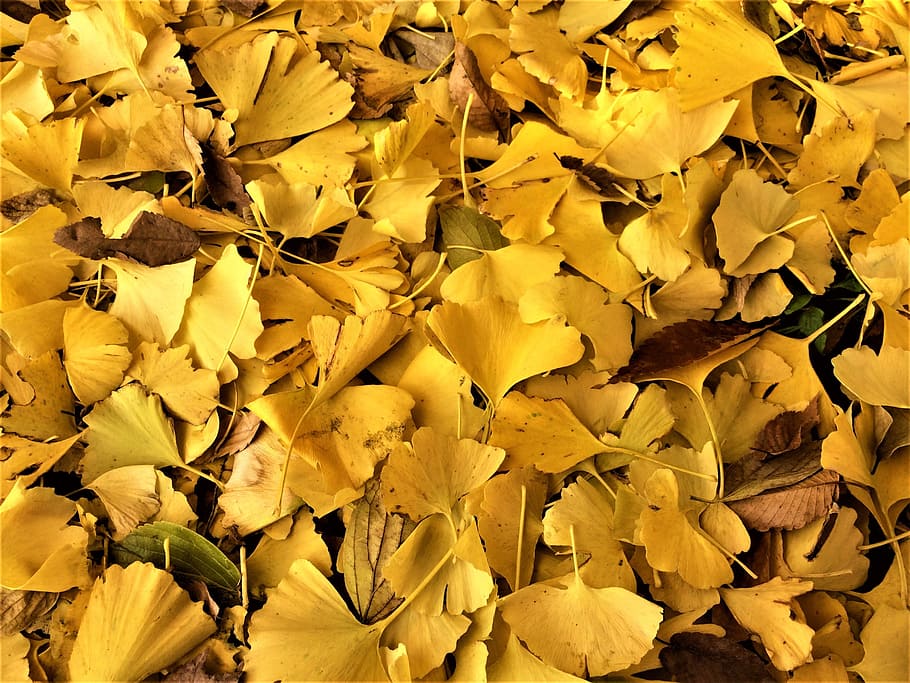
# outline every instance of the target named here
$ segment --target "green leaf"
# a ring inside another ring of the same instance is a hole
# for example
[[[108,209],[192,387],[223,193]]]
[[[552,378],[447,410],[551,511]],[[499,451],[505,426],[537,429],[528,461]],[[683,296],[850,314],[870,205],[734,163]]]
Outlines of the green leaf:
[[[115,563],[125,566],[135,561],[150,562],[161,568],[167,568],[165,549],[165,541],[168,541],[169,568],[176,574],[197,578],[212,586],[234,593],[240,582],[240,573],[236,566],[212,543],[194,531],[170,522],[160,521],[139,527],[120,542],[111,546],[111,557]]]
[[[442,229],[444,249],[448,252],[447,261],[450,267],[454,269],[481,256],[476,250],[495,250],[509,245],[509,241],[500,233],[501,227],[497,222],[469,207],[455,207],[448,206],[439,208],[439,213]]]

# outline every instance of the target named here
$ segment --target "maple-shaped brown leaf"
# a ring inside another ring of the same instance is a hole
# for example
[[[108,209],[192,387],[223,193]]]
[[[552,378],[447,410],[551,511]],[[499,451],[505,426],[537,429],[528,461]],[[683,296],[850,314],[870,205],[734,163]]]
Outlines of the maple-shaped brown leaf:
[[[109,257],[122,258],[153,267],[177,263],[189,259],[200,246],[200,241],[196,232],[179,222],[162,215],[144,211],[137,216],[126,234],[121,238],[109,238],[104,235],[99,218],[89,217],[59,229],[54,233],[54,242],[85,258],[96,260]]]
[[[672,680],[684,683],[725,683],[730,680],[733,671],[737,681],[756,683],[770,683],[775,680],[769,673],[760,657],[731,639],[718,637],[709,634],[696,632],[680,632],[671,637],[669,646],[660,651],[659,656],[661,663],[672,675]]]
[[[242,179],[230,164],[225,157],[219,154],[207,144],[201,144],[203,163],[203,170],[206,184],[214,202],[220,207],[236,213],[241,209],[250,205],[250,198],[244,190]]]
[[[474,94],[468,115],[469,122],[478,129],[486,131],[498,131],[502,140],[508,139],[509,108],[504,99],[484,80],[474,53],[464,43],[458,42],[455,46],[455,59],[449,79],[449,90],[453,101],[462,111],[466,111],[469,95]]]
[[[762,330],[737,321],[717,321],[687,320],[666,327],[642,343],[634,352],[628,365],[622,368],[610,379],[610,383],[633,382],[663,378],[674,370],[711,357],[755,335]]]
[[[391,584],[383,575],[383,568],[393,554],[416,527],[416,523],[402,515],[387,512],[382,500],[378,480],[372,479],[366,484],[364,496],[353,507],[342,546],[342,570],[346,588],[361,621],[368,624],[376,622],[389,614],[403,601],[403,597],[396,596]]]

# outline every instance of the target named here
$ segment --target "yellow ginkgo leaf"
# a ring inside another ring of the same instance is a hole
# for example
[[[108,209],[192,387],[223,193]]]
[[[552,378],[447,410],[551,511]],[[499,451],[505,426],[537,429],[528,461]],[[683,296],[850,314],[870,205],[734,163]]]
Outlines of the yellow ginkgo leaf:
[[[878,109],[864,110],[850,117],[840,116],[828,122],[816,132],[812,133],[804,138],[804,149],[797,164],[788,175],[789,183],[795,189],[805,188],[812,183],[835,180],[839,186],[860,187],[857,178],[860,169],[875,149]]]
[[[314,565],[303,558],[295,562],[277,588],[269,592],[265,606],[254,614],[250,626],[250,650],[244,668],[246,678],[253,681],[297,680],[301,681],[388,680],[379,652],[379,639],[382,633],[382,624],[366,625],[359,623],[336,590]],[[298,643],[296,647],[289,647],[289,642]]]
[[[161,505],[157,492],[157,477],[155,469],[150,465],[133,465],[110,470],[100,475],[85,487],[94,491],[107,509],[113,540],[121,540],[141,522],[148,520],[158,511]]]
[[[185,304],[192,291],[195,266],[195,259],[152,268],[141,264],[118,259],[111,259],[106,263],[117,275],[116,296],[109,312],[118,318],[137,338],[167,346],[180,326],[184,313]]]
[[[84,303],[77,307],[67,309],[63,317],[64,351],[64,366],[74,394],[83,405],[89,405],[104,398],[121,383],[127,368],[132,361],[132,355],[126,345],[128,341],[128,331],[117,318],[108,313],[92,309]]]
[[[816,590],[838,591],[853,590],[865,583],[870,565],[869,559],[857,548],[863,543],[863,533],[856,527],[857,511],[844,505],[837,513],[833,527],[829,527],[824,516],[799,529],[783,533],[783,543],[784,559],[793,577],[811,579]]]
[[[187,302],[182,324],[174,339],[174,345],[189,344],[194,359],[199,367],[215,370],[221,382],[231,381],[238,376],[237,367],[230,358],[232,354],[238,358],[251,358],[255,356],[255,341],[263,329],[259,314],[259,304],[251,295],[248,283],[254,268],[239,255],[236,245],[230,244],[224,251],[221,257],[204,276],[193,284],[192,294]]]
[[[366,140],[356,132],[356,126],[350,121],[346,119],[316,132],[275,155],[255,160],[244,159],[244,166],[269,165],[288,183],[308,183],[312,185],[339,187],[348,181],[353,173],[356,160],[352,153],[361,150],[366,144]]]
[[[649,506],[643,509],[639,520],[641,541],[646,547],[648,563],[657,570],[668,572],[678,572],[686,582],[698,588],[711,588],[733,581],[733,572],[726,558],[687,518],[685,509],[681,509],[679,501],[679,488],[674,473],[668,469],[658,469],[645,483],[645,493]]]
[[[847,349],[832,361],[835,375],[849,392],[863,401],[874,405],[891,406],[899,408],[910,408],[910,384],[907,379],[910,375],[910,351],[892,346],[883,346],[877,355],[868,345],[857,348]]]
[[[585,585],[577,575],[551,585],[539,581],[500,600],[501,614],[512,630],[542,661],[562,671],[581,677],[595,677],[621,670],[640,661],[651,648],[664,612],[661,607],[623,588],[617,587],[593,588]]]
[[[531,14],[516,6],[512,10],[512,18],[510,24],[509,41],[511,48],[522,55],[517,59],[524,69],[543,83],[551,85],[564,96],[575,99],[580,97],[584,94],[588,76],[586,67],[577,49],[560,31],[558,26],[559,14],[554,8]]]
[[[798,617],[794,618],[791,602],[796,597],[812,590],[812,582],[796,580],[783,580],[778,576],[767,582],[750,588],[720,588],[721,596],[735,618],[743,627],[759,636],[774,666],[781,671],[788,671],[811,660],[814,631]]]
[[[353,106],[351,86],[341,80],[326,62],[321,61],[319,53],[314,51],[298,56],[299,42],[292,37],[269,32],[241,45],[223,50],[205,49],[196,54],[194,60],[203,76],[227,109],[236,111],[237,119],[234,125],[237,146],[301,135],[324,128],[343,119]],[[294,88],[287,88],[288,82],[294,82]]]
[[[12,110],[2,116],[2,158],[19,173],[45,186],[58,190],[66,195],[70,194],[74,170],[78,159],[85,121],[83,117],[69,117],[44,123],[25,124]]]
[[[217,629],[215,623],[204,613],[202,603],[193,602],[185,591],[178,586],[171,575],[147,563],[136,562],[125,568],[115,565],[111,566],[96,580],[78,631],[69,662],[69,680],[87,682],[141,680],[176,662]]]
[[[523,321],[532,323],[554,317],[563,320],[580,331],[590,342],[594,349],[594,355],[591,362],[596,370],[617,369],[627,363],[632,353],[632,309],[623,303],[608,303],[609,295],[602,287],[581,277],[570,276],[551,278],[535,286],[522,296],[519,302],[519,308]]]
[[[681,109],[688,111],[719,100],[765,77],[776,76],[792,79],[770,37],[744,17],[740,4],[703,0],[687,4],[677,15],[678,28],[677,39],[679,46],[673,56],[675,86],[679,89]]]
[[[492,424],[491,444],[506,449],[505,467],[510,470],[532,465],[542,472],[555,473],[570,469],[587,458],[607,451],[608,447],[586,428],[561,399],[557,398],[547,400],[536,397],[529,397],[518,391],[511,391],[498,405]]]
[[[536,681],[542,683],[565,683],[576,682],[584,680],[555,668],[545,663],[536,657],[523,646],[514,633],[510,633],[505,650],[498,659],[487,668],[487,681],[493,683],[519,681]]]
[[[604,160],[621,175],[630,178],[645,179],[672,172],[679,174],[686,160],[707,150],[719,140],[737,107],[737,101],[726,102],[714,101],[690,111],[681,106],[682,94],[674,88],[663,88],[657,91],[643,90],[621,96],[615,103],[623,109],[613,126],[615,130],[606,142]]]
[[[634,574],[620,542],[613,534],[613,501],[607,489],[591,480],[580,478],[563,489],[559,499],[547,511],[543,521],[543,540],[551,547],[559,546],[577,553],[580,558],[586,555],[590,557],[578,570],[586,585],[596,588],[615,586],[634,592],[636,584]]]
[[[531,582],[536,546],[543,527],[541,519],[547,496],[547,476],[531,467],[512,470],[502,475],[490,479],[483,488],[483,500],[478,518],[478,529],[485,543],[488,561],[493,569],[506,579],[514,591]]]
[[[658,205],[627,225],[620,236],[618,244],[620,251],[631,260],[642,274],[652,273],[664,281],[673,281],[680,277],[689,266],[691,259],[681,239],[688,226],[688,210],[685,204],[683,192],[676,177],[666,173],[661,180],[662,199]]]
[[[777,269],[791,257],[795,246],[792,240],[775,232],[786,224],[800,206],[798,200],[777,185],[766,182],[752,169],[736,171],[730,184],[723,193],[718,207],[713,216],[718,250],[725,263],[724,271],[736,277]]]
[[[347,193],[341,188],[322,188],[317,198],[318,187],[308,182],[286,182],[278,174],[268,174],[246,185],[247,191],[270,228],[283,234],[286,239],[297,237],[308,238],[357,215],[357,210]]]
[[[425,675],[442,664],[446,655],[454,651],[460,637],[464,635],[471,624],[471,620],[463,614],[448,614],[428,615],[413,607],[405,610],[396,616],[384,631],[381,643],[387,646],[400,643],[406,650],[410,673],[410,677],[404,680],[414,680]]]
[[[28,655],[31,641],[19,632],[0,635],[0,679],[12,683],[30,683]]]
[[[435,201],[431,194],[441,182],[438,172],[431,162],[424,159],[412,158],[400,165],[389,177],[378,172],[374,175],[375,184],[370,199],[363,207],[363,211],[375,219],[373,230],[378,233],[405,242],[418,243],[426,239],[426,232],[429,210]]]
[[[497,296],[516,304],[526,291],[535,285],[552,280],[559,268],[563,255],[557,248],[540,245],[517,244],[490,251],[484,251],[481,257],[458,267],[444,281],[439,291],[446,300],[462,304],[489,296]],[[542,317],[527,322],[537,322]]]
[[[104,472],[129,465],[185,466],[178,451],[173,429],[165,416],[157,396],[147,394],[140,384],[132,383],[112,393],[109,397],[97,404],[84,420],[88,427],[85,438],[87,445],[83,463],[83,474],[87,481],[92,481]]]
[[[326,400],[343,387],[360,372],[395,344],[407,319],[388,310],[371,312],[365,317],[347,316],[343,323],[330,316],[318,315],[311,318],[308,327],[308,334],[319,369],[319,375],[314,403]]]
[[[0,584],[4,589],[60,592],[76,586],[85,586],[89,581],[87,552],[88,534],[81,526],[69,526],[68,522],[76,513],[76,506],[72,501],[57,495],[49,488],[26,489],[23,481],[19,481],[0,505],[0,522],[3,530],[0,540]]]
[[[523,379],[574,363],[580,359],[584,351],[578,331],[557,321],[547,321],[530,325],[522,322],[517,305],[495,298],[486,298],[465,304],[445,303],[430,312],[427,323],[453,358],[485,393],[493,405],[498,405],[509,389]]]
[[[487,481],[496,471],[506,454],[502,449],[485,445],[471,439],[461,439],[438,433],[428,428],[421,428],[413,434],[410,447],[402,443],[392,451],[388,463],[382,472],[383,502],[389,511],[407,514],[416,521],[435,513],[450,515],[453,507],[461,498]]]
[[[213,411],[218,402],[219,385],[215,371],[207,369],[195,370],[187,356],[189,347],[185,346],[160,350],[156,343],[142,342],[136,350],[133,362],[126,372],[128,376],[139,381],[151,391],[159,395],[170,412],[177,417],[195,425],[203,423]]]
[[[456,615],[477,610],[487,604],[494,587],[493,581],[476,524],[470,521],[460,533],[456,532],[450,519],[439,513],[423,519],[397,550],[383,569],[383,575],[390,581],[395,594],[402,596],[414,595],[410,607],[429,615],[452,614]]]

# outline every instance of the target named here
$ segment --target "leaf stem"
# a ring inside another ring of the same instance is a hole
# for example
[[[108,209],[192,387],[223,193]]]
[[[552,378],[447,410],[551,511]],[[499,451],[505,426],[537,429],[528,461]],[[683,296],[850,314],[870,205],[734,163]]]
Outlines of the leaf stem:
[[[516,554],[516,562],[514,590],[519,590],[521,586],[522,552],[522,545],[525,529],[525,515],[527,503],[527,487],[523,482],[521,485],[521,495],[519,517],[518,534]]]
[[[469,114],[473,104],[475,92],[472,90],[468,95],[462,119],[461,126],[459,144],[459,164],[464,201],[465,205],[471,208],[477,208],[474,201],[468,190],[465,155],[465,141]]]

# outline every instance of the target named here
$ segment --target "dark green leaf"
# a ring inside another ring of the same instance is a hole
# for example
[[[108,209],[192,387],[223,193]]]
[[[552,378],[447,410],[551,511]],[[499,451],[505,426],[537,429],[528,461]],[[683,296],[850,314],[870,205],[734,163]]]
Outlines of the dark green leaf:
[[[176,574],[200,579],[209,585],[231,592],[235,592],[240,582],[240,573],[236,566],[212,543],[194,531],[170,522],[161,521],[140,526],[120,542],[111,547],[111,558],[118,564],[127,565],[135,561],[150,562],[160,568],[166,567],[165,540],[169,543],[168,551],[171,569]]]

